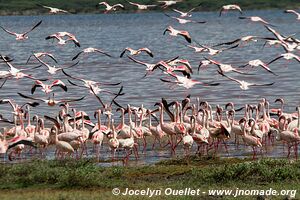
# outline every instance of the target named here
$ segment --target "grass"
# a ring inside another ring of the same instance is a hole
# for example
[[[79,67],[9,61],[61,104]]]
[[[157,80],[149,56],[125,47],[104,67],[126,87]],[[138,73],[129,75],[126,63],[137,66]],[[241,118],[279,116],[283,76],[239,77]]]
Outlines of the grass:
[[[49,11],[41,7],[36,4],[41,4],[50,6],[57,7],[68,10],[74,13],[101,13],[102,8],[97,8],[96,5],[101,1],[97,0],[70,0],[66,1],[56,0],[8,0],[0,0],[0,15],[28,15],[45,14]],[[206,0],[202,1],[194,0],[186,0],[182,2],[177,4],[175,8],[186,10],[198,5],[199,3],[203,3],[199,10],[210,11],[215,11],[220,9],[222,5],[229,4],[239,4],[244,10],[261,9],[280,9],[293,8],[295,9],[300,8],[300,2],[297,0],[251,0],[253,1],[245,0]],[[124,0],[107,0],[111,4],[120,3],[125,4],[126,10],[123,12],[134,12],[136,9],[136,7],[130,5]],[[157,1],[153,0],[131,0],[143,4],[157,4]],[[153,10],[157,11],[161,11],[161,7],[158,7]]]
[[[294,190],[300,188],[300,161],[291,161],[283,159],[264,159],[257,161],[251,161],[247,159],[238,159],[200,158],[194,157],[188,161],[185,159],[178,159],[161,162],[155,165],[147,166],[125,167],[99,167],[91,160],[44,161],[38,160],[32,162],[17,164],[0,164],[0,199],[20,199],[24,197],[27,199],[99,199],[99,195],[106,199],[115,199],[111,192],[112,188],[118,187],[125,192],[125,188],[136,189],[163,189],[167,188],[178,189],[182,189],[188,187],[195,188],[199,188],[203,191],[210,189],[267,189],[271,188],[279,190],[284,189]],[[189,199],[200,199],[190,195]],[[253,199],[253,197],[243,197],[243,199]],[[172,196],[165,196],[166,199],[172,199]],[[224,199],[231,199],[234,197],[224,197]],[[203,199],[207,199],[207,196],[202,196]],[[125,195],[120,198],[127,199]],[[278,199],[283,199],[283,197],[275,197]]]

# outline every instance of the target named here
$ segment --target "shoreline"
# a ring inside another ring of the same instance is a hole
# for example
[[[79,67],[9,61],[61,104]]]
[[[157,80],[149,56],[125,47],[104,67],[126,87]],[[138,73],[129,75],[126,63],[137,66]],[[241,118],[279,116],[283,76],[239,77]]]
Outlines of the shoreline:
[[[39,4],[44,5],[56,7],[62,9],[69,11],[73,14],[103,14],[105,8],[95,6],[100,2],[96,0],[75,0],[62,3],[59,1],[39,0]],[[48,10],[42,7],[37,5],[36,2],[26,2],[19,0],[17,0],[10,3],[4,3],[0,2],[0,16],[5,16],[18,15],[22,16],[35,15],[49,15]],[[296,9],[300,9],[300,3],[293,0],[278,0],[275,2],[272,0],[267,0],[263,1],[259,0],[255,0],[250,3],[246,0],[236,0],[235,3],[240,5],[243,11],[256,10],[273,10]],[[175,8],[181,10],[188,10],[198,5],[200,1],[192,0],[185,2],[179,3],[166,9],[163,9],[159,6],[149,10],[143,11],[137,11],[136,7],[129,4],[125,1],[121,0],[111,0],[113,1],[108,1],[110,4],[121,3],[125,6],[125,10],[119,11],[114,12],[117,13],[147,13],[172,12],[172,9]],[[224,5],[232,3],[225,0],[218,1],[203,1],[201,6],[194,11],[197,12],[209,12],[214,11],[219,12],[220,8]],[[145,4],[156,4],[157,6],[157,1],[141,0],[138,3]]]

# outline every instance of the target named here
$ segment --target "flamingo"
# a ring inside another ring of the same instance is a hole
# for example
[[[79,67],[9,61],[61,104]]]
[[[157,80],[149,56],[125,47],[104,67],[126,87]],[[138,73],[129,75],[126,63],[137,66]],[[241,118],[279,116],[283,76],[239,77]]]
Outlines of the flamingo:
[[[129,136],[131,137],[127,138],[123,139],[123,138],[118,139],[120,148],[124,148],[126,152],[126,155],[124,159],[124,163],[127,163],[129,159],[130,153],[129,151],[132,151],[133,148],[135,154],[136,160],[138,157],[136,146],[136,144],[134,139],[133,130],[132,124],[130,122],[129,129]],[[131,109],[128,110],[128,115],[131,115]]]
[[[52,34],[46,37],[45,40],[54,39],[58,40],[58,44],[61,45],[63,45],[67,43],[65,42],[71,41],[76,45],[74,46],[80,47],[80,43],[79,42],[75,36],[74,34],[67,32],[59,32]],[[69,37],[66,40],[62,38],[65,37]]]
[[[230,80],[231,80],[240,84],[240,88],[243,90],[248,90],[250,86],[258,87],[261,86],[270,86],[274,84],[274,82],[272,83],[263,84],[259,84],[247,82],[243,80],[240,80],[230,77],[219,71],[218,72],[219,74],[229,79]]]
[[[192,13],[194,10],[202,5],[202,3],[199,3],[201,4],[197,4],[199,5],[195,7],[186,12],[175,9],[172,9],[173,11],[179,13],[181,18],[190,17],[192,17],[191,11]]]
[[[106,56],[111,57],[111,55],[110,55],[104,51],[103,50],[91,47],[87,47],[89,48],[86,48],[81,51],[72,58],[72,61],[78,58],[80,54],[81,55],[83,53],[87,54],[88,53],[95,53],[95,52],[106,55]]]
[[[221,7],[223,8],[221,8],[219,13],[219,17],[221,17],[222,13],[225,11],[233,10],[237,10],[241,13],[239,14],[243,14],[242,10],[239,5],[233,4],[229,4],[231,5],[225,5]]]
[[[208,141],[209,133],[205,126],[205,121],[203,118],[203,125],[200,131],[201,132],[197,132],[196,122],[196,118],[193,114],[190,121],[192,129],[191,134],[192,137],[194,142],[196,143],[198,147],[197,152],[201,153],[200,152],[200,149],[202,145],[208,145],[209,143]],[[203,113],[203,117],[204,119],[204,115]]]
[[[232,41],[220,43],[213,46],[214,47],[220,46],[223,45],[231,45],[236,44],[242,42],[240,43],[244,42],[242,43],[251,42],[249,41],[257,42],[257,38],[258,38],[260,37],[249,35],[247,36],[246,36],[236,39]]]
[[[48,137],[42,134],[41,135],[40,128],[40,123],[39,118],[36,114],[33,119],[36,120],[36,124],[34,134],[33,141],[41,147],[42,146],[45,151],[46,149],[46,148],[49,142],[48,141]],[[43,151],[42,150],[40,151],[43,156]]]
[[[205,58],[207,60],[212,64],[217,65],[220,71],[221,72],[223,73],[232,72],[230,71],[235,72],[241,74],[248,74],[246,73],[241,71],[233,67],[231,66],[233,65],[228,64],[224,64],[211,59]]]
[[[57,61],[54,56],[53,54],[46,52],[35,52],[37,53],[32,53],[29,57],[26,62],[26,65],[30,60],[32,56],[33,56],[37,58],[46,57],[46,56],[50,58],[57,63]]]
[[[141,10],[147,10],[148,8],[152,8],[158,6],[156,5],[150,5],[140,4],[129,1],[127,1],[128,3],[132,5],[137,6],[138,9]]]
[[[65,103],[70,102],[80,101],[84,99],[86,97],[84,96],[80,98],[74,99],[69,99],[55,100],[54,97],[54,92],[51,98],[50,96],[48,99],[36,98],[27,96],[21,93],[18,93],[18,95],[24,98],[38,101],[41,101],[45,103],[49,106],[51,106],[51,107],[61,103]]]
[[[37,126],[31,125],[31,121],[29,120],[31,120],[30,115],[30,106],[28,105],[26,105],[27,112],[25,116],[25,118],[29,119],[27,121],[27,125],[24,129],[29,136],[29,137],[33,138],[36,131],[36,127]]]
[[[58,71],[69,68],[76,66],[79,62],[79,61],[74,64],[71,65],[66,67],[56,67],[55,65],[51,66],[51,65],[43,61],[38,57],[35,57],[40,63],[48,68],[47,72],[52,75],[56,74]]]
[[[116,149],[120,148],[119,147],[119,140],[117,138],[117,134],[115,130],[114,123],[114,119],[111,119],[112,126],[111,129],[113,137],[108,140],[108,144],[112,152],[112,161],[116,160],[115,159],[115,155]]]
[[[189,89],[193,87],[193,86],[197,84],[201,84],[205,86],[216,86],[220,84],[218,83],[208,83],[195,80],[190,79],[184,76],[177,75],[173,73],[170,73],[168,74],[177,79],[175,80],[177,81],[171,81],[163,79],[160,79],[161,81],[169,83],[176,84],[179,86],[181,86],[187,89]]]
[[[23,33],[18,33],[12,32],[6,29],[1,26],[0,27],[1,28],[6,32],[11,35],[14,35],[15,36],[17,41],[21,41],[25,40],[29,38],[28,35],[29,33],[39,26],[42,22],[42,20],[40,21],[29,30]]]
[[[94,126],[98,128],[97,129],[94,133],[92,130],[91,134],[92,132],[92,142],[94,145],[94,149],[96,146],[96,152],[98,160],[99,160],[100,156],[100,149],[103,142],[104,136],[103,131],[107,130],[107,127],[101,125],[101,110],[99,109],[95,112],[97,112],[97,116],[98,122],[97,126]]]
[[[188,19],[179,18],[171,16],[165,13],[163,14],[166,15],[168,17],[176,20],[181,24],[193,23],[197,23],[202,24],[207,22],[205,21],[196,21]]]
[[[122,52],[120,55],[120,58],[121,56],[122,58],[126,51],[129,51],[130,55],[135,56],[133,55],[138,55],[142,52],[146,52],[149,56],[153,57],[153,55],[150,49],[148,48],[141,48],[137,50],[135,50],[129,47],[126,47]]]
[[[204,48],[203,51],[200,52],[208,52],[209,55],[213,56],[218,54],[224,51],[236,48],[239,46],[238,44],[234,46],[228,48],[214,49],[205,45],[198,44],[200,45],[200,47]]]
[[[239,67],[245,67],[249,65],[249,66],[254,67],[261,67],[270,73],[271,73],[276,76],[279,76],[271,70],[268,66],[269,63],[270,65],[270,62],[267,64],[262,61],[258,59],[254,59],[256,60],[251,60],[246,64],[242,66]]]
[[[64,153],[68,154],[70,156],[73,152],[74,154],[74,149],[68,142],[59,140],[58,133],[58,128],[55,126],[53,126],[51,130],[51,133],[54,133],[55,137],[56,154],[57,158],[59,158],[59,154],[61,154],[61,158],[63,158]],[[71,139],[70,141],[72,141]]]
[[[72,76],[65,72],[65,70],[62,70],[62,71],[66,76],[79,81],[83,82],[84,84],[83,86],[79,86],[69,81],[72,85],[75,85],[79,87],[84,87],[89,89],[92,94],[98,94],[101,90],[101,92],[105,92],[111,94],[115,94],[107,90],[101,89],[100,90],[100,85],[103,85],[114,86],[118,85],[122,82],[116,83],[112,83],[98,82],[90,80],[84,79],[78,77]]]
[[[243,123],[245,124],[242,126],[241,127],[243,131],[243,135],[242,138],[244,142],[248,145],[252,147],[253,151],[253,159],[255,159],[256,153],[256,147],[262,147],[262,145],[260,139],[255,136],[254,136],[247,134],[246,130],[247,124],[246,126],[247,122],[246,118],[242,118],[239,123],[241,125]]]
[[[162,8],[165,9],[170,6],[173,5],[177,4],[178,2],[182,2],[182,0],[168,0],[164,1],[159,1],[157,2],[163,3]]]
[[[297,20],[300,20],[300,13],[299,13],[294,10],[286,10],[283,12],[288,13],[292,13],[296,15],[297,16]]]
[[[54,80],[50,85],[46,84],[45,85],[42,81],[36,80],[33,85],[31,90],[31,94],[35,94],[34,93],[37,87],[42,87],[42,91],[46,93],[46,94],[50,94],[48,93],[52,92],[52,87],[53,87],[57,86],[61,88],[66,92],[67,90],[67,88],[65,84],[60,80]]]
[[[173,36],[177,36],[179,35],[184,37],[188,43],[191,43],[192,40],[190,35],[189,32],[182,30],[177,30],[172,27],[173,26],[168,26],[163,33],[164,36],[166,32],[169,32],[169,35]]]
[[[102,5],[106,6],[105,11],[106,9],[105,14],[111,11],[116,11],[118,7],[122,9],[124,9],[124,6],[121,4],[110,5],[106,2],[101,2],[97,5]]]
[[[249,17],[239,17],[239,19],[246,19],[250,20],[254,22],[260,22],[264,24],[265,25],[270,25],[274,26],[260,17],[256,16],[251,16]]]
[[[152,119],[151,121],[152,115],[152,113],[148,108],[147,113],[149,116],[149,121],[148,128],[150,131],[152,135],[153,137],[154,135],[154,139],[153,143],[152,148],[153,151],[156,141],[158,141],[161,148],[161,138],[166,135],[165,134],[161,129],[161,127],[159,125],[155,126],[152,125]]]
[[[168,135],[169,139],[169,143],[171,146],[171,152],[175,154],[175,150],[173,142],[173,136],[176,136],[176,133],[174,123],[168,123],[164,122],[163,115],[163,103],[159,103],[160,120],[159,125],[160,126],[162,131]]]
[[[297,158],[298,152],[297,147],[300,141],[300,137],[297,130],[294,132],[286,129],[287,120],[285,116],[281,116],[279,120],[279,121],[283,120],[283,130],[281,131],[277,131],[276,140],[282,140],[286,142],[287,142],[288,146],[288,158],[290,155],[290,149],[294,144],[294,149],[296,160]]]
[[[277,57],[268,63],[268,65],[274,62],[279,59],[283,58],[287,60],[291,60],[293,59],[299,62],[300,64],[300,57],[292,53],[286,53],[282,54],[279,54],[281,55]]]
[[[43,5],[39,4],[38,5],[44,8],[49,9],[49,14],[52,14],[65,13],[69,14],[70,12],[65,10],[53,7]]]

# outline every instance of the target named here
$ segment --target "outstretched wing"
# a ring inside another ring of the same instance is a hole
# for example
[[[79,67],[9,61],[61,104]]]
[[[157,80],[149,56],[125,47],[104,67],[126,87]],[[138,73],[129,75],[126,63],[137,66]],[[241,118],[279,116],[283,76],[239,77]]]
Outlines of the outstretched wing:
[[[80,51],[79,53],[72,58],[72,61],[78,58],[79,55],[83,53],[83,51]]]
[[[24,34],[25,35],[32,31],[39,26],[42,22],[42,20],[40,21],[33,27],[28,31],[22,34]]]
[[[103,107],[104,109],[105,107],[105,105],[99,96],[97,96],[97,95],[93,89],[92,85],[91,87],[90,85],[90,89],[94,95]]]
[[[10,31],[1,26],[0,27],[1,28],[6,32],[9,34],[14,35],[16,35],[16,33]]]

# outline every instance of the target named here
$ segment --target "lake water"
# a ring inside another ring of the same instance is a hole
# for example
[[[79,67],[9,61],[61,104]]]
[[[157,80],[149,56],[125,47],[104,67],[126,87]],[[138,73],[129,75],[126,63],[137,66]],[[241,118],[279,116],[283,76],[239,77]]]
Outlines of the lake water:
[[[177,29],[189,31],[193,40],[203,44],[210,45],[233,40],[245,35],[255,35],[265,37],[273,36],[261,24],[238,19],[238,13],[229,13],[221,17],[215,12],[193,13],[193,20],[206,20],[207,24],[190,24],[182,25],[160,13],[119,14],[36,16],[0,16],[0,25],[16,32],[23,32],[42,19],[43,24],[29,34],[29,40],[21,42],[16,41],[14,37],[0,30],[1,39],[0,52],[14,58],[13,64],[18,67],[27,68],[37,65],[25,65],[27,59],[32,52],[44,51],[53,53],[58,60],[59,64],[64,66],[72,63],[71,59],[82,49],[88,47],[100,48],[112,55],[112,58],[96,54],[90,54],[86,56],[81,56],[79,65],[66,71],[70,74],[95,81],[114,82],[122,82],[126,94],[116,100],[122,105],[130,104],[136,106],[143,105],[153,110],[153,105],[163,97],[169,100],[182,100],[187,94],[191,94],[193,101],[197,96],[202,100],[206,100],[213,104],[223,105],[231,101],[235,102],[238,106],[247,103],[256,104],[263,96],[271,101],[271,107],[278,107],[278,104],[273,104],[275,99],[281,97],[286,100],[286,110],[294,112],[299,103],[300,82],[298,80],[299,62],[280,60],[270,65],[271,69],[280,76],[276,77],[260,68],[250,70],[256,76],[241,76],[234,73],[228,75],[251,82],[264,83],[276,82],[272,86],[256,88],[251,88],[246,91],[242,91],[237,84],[222,77],[217,73],[217,67],[212,65],[202,70],[197,75],[197,66],[206,54],[199,54],[185,46],[186,42],[183,38],[163,35],[165,28],[170,25]],[[136,48],[147,47],[153,51],[154,59],[142,54],[135,58],[151,63],[177,56],[189,60],[194,70],[193,79],[205,81],[213,81],[221,83],[218,87],[205,87],[199,84],[188,90],[178,87],[171,89],[168,84],[162,82],[158,79],[165,77],[160,71],[156,72],[144,79],[140,79],[145,73],[145,67],[130,61],[127,57],[119,58],[120,53],[127,47]],[[223,52],[212,59],[235,66],[246,64],[249,60],[258,59],[267,62],[285,51],[280,47],[262,47],[264,42],[260,42],[247,44],[238,48]],[[247,11],[245,15],[252,16],[257,15],[277,26],[274,28],[284,35],[296,34],[296,38],[300,36],[299,23],[293,15],[285,14],[280,10],[275,11]],[[89,94],[88,90],[72,86],[68,83],[66,77],[60,72],[51,79],[61,79],[68,85],[68,93],[64,92],[60,89],[55,89],[56,98],[74,98],[87,95],[84,101],[71,103],[72,107],[85,111],[92,116],[93,112],[100,106],[94,96]],[[13,98],[19,105],[27,101],[18,96],[17,91],[29,95],[34,80],[26,79],[8,81],[1,90],[0,98]],[[74,34],[81,43],[81,48],[74,47],[73,42],[63,46],[59,46],[51,41],[46,41],[44,37],[59,31],[67,31]],[[35,114],[55,116],[59,107],[49,107],[42,103],[39,107],[31,109]],[[29,72],[39,78],[52,78],[47,74],[45,66]],[[0,113],[11,118],[10,106],[6,105],[0,105]],[[106,102],[110,102],[111,96],[101,92],[100,97]],[[48,98],[38,88],[34,97]],[[0,70],[7,70],[6,64],[0,64]],[[118,87],[109,87],[112,91],[117,92]],[[119,119],[117,114],[114,118]]]

